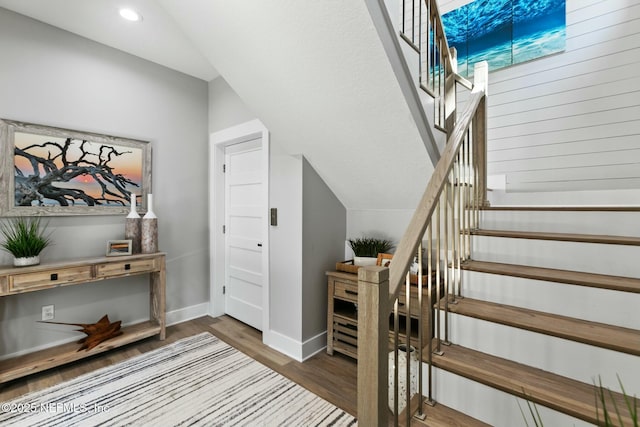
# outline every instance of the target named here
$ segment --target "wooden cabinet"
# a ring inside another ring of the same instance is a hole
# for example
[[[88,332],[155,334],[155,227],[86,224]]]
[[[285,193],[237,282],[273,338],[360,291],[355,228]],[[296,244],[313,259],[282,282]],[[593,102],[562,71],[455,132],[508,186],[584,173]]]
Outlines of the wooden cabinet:
[[[165,280],[165,253],[160,253],[112,257],[106,257],[51,263],[19,268],[0,267],[0,297],[10,297],[17,294],[32,292],[64,286],[79,285],[86,283],[127,276],[143,274],[149,274],[150,288],[150,320],[122,328],[123,334],[103,342],[89,351],[78,351],[79,345],[74,342],[13,358],[0,361],[0,383],[4,383],[20,377],[45,370],[158,334],[160,341],[165,339],[165,307],[166,303]]]
[[[357,315],[358,285],[357,274],[332,271],[326,273],[328,280],[327,343],[327,353],[331,355],[336,351],[357,359],[357,332],[358,328]],[[411,286],[411,314],[409,318],[411,323],[411,342],[414,347],[418,347],[418,327],[419,317],[418,291],[417,286]],[[399,304],[399,334],[402,340],[406,339],[406,333],[407,312],[403,304]],[[427,290],[425,286],[423,293],[424,299],[422,321],[424,333],[431,333],[428,323]],[[393,338],[394,322],[393,314],[389,314],[390,342]],[[403,285],[400,295],[404,296],[407,288]],[[423,338],[425,343],[429,337],[426,334]]]

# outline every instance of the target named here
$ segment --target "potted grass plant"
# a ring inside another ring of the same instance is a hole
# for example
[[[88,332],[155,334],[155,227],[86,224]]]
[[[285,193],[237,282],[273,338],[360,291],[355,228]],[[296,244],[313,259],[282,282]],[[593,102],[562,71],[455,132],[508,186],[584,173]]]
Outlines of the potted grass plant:
[[[391,241],[384,239],[372,238],[363,237],[363,238],[351,239],[347,240],[354,253],[354,265],[360,266],[371,265],[375,265],[377,260],[378,253],[386,253],[391,250],[394,246]]]
[[[597,420],[596,425],[606,427],[614,427],[627,425],[630,427],[640,427],[640,413],[638,409],[638,398],[634,395],[632,396],[627,393],[619,376],[617,377],[626,408],[619,408],[613,393],[610,389],[603,386],[601,377],[598,375],[598,382],[595,386],[595,409]],[[531,402],[531,398],[526,393],[523,388],[523,392],[532,422],[534,427],[544,427],[544,423],[535,403]],[[526,426],[529,427],[528,417],[519,402],[517,402]],[[629,423],[625,424],[625,417],[628,417]]]
[[[46,230],[48,224],[41,225],[39,217],[18,217],[9,219],[7,222],[0,224],[0,232],[4,238],[4,242],[1,245],[2,249],[10,253],[14,256],[14,266],[26,266],[40,264],[39,256],[42,250],[48,246],[51,242],[49,235]]]

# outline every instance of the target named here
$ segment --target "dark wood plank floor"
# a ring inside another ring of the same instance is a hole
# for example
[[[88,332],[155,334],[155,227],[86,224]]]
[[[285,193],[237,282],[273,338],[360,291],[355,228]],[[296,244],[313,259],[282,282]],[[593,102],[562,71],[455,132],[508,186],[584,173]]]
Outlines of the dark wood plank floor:
[[[297,383],[352,415],[356,416],[357,367],[355,360],[339,354],[328,356],[324,351],[317,354],[303,363],[298,362],[262,344],[262,338],[260,332],[227,316],[216,318],[206,316],[167,328],[167,337],[165,341],[160,341],[156,338],[151,338],[100,354],[74,363],[16,380],[0,386],[0,401],[9,400],[29,392],[39,390],[58,383],[152,350],[183,338],[203,332],[209,332],[261,363]]]

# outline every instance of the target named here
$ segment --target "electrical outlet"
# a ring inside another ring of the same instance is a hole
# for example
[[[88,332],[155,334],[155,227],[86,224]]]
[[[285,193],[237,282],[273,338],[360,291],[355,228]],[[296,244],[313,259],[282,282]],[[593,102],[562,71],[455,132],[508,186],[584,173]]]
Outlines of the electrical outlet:
[[[48,305],[46,306],[42,306],[42,321],[52,320],[55,316],[54,311],[54,305]]]

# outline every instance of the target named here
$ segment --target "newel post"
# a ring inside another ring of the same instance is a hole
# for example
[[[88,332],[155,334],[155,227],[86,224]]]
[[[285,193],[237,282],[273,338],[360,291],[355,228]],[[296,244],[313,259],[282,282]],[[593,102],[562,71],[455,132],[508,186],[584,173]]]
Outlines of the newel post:
[[[479,206],[488,206],[487,191],[487,117],[488,75],[488,64],[485,60],[475,64],[474,71],[474,89],[483,90],[485,94],[478,107],[472,123],[473,141],[475,148],[474,152],[475,158],[475,164],[478,169],[478,184]]]
[[[389,269],[385,267],[371,266],[358,269],[358,334],[357,351],[358,355],[357,396],[358,424],[362,426],[388,426],[388,380],[389,304]]]
[[[445,122],[444,127],[449,137],[452,133],[457,121],[457,99],[456,86],[457,64],[457,51],[453,46],[449,50],[450,60],[444,64],[446,72],[445,79]],[[451,64],[452,69],[448,70],[448,64]]]

